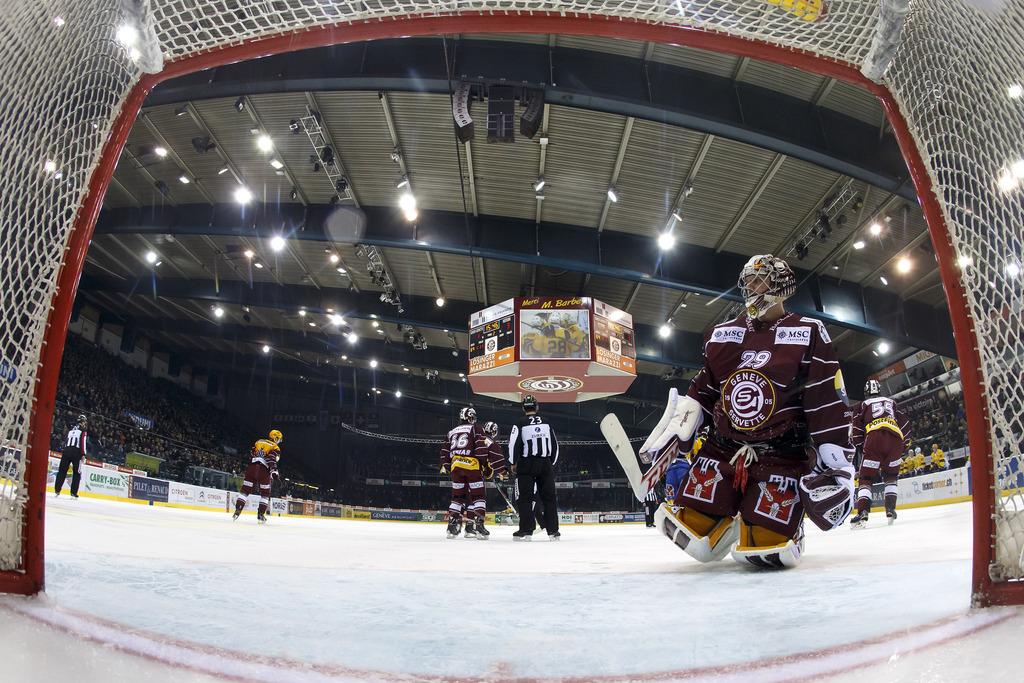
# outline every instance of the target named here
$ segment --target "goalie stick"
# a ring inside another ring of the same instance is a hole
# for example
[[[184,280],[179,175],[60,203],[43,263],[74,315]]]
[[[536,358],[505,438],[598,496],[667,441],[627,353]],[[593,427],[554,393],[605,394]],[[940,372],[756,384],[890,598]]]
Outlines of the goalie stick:
[[[678,441],[674,440],[671,446],[663,450],[659,458],[653,461],[646,473],[641,471],[640,462],[616,414],[607,414],[600,423],[601,431],[623,469],[634,493],[639,501],[643,502],[651,490],[664,475],[678,450]]]

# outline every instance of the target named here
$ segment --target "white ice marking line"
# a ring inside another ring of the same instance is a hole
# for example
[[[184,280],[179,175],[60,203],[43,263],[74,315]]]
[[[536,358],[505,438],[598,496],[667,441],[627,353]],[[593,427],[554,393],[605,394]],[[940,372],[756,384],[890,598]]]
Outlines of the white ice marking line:
[[[500,666],[495,673],[468,677],[407,674],[320,665],[236,652],[166,637],[50,606],[30,599],[2,596],[0,607],[90,641],[108,645],[125,653],[176,667],[234,680],[294,683],[336,683],[348,681],[444,681],[448,682],[536,680],[505,677]],[[787,655],[776,659],[688,670],[579,677],[544,677],[549,681],[577,682],[584,680],[605,683],[632,681],[705,681],[746,683],[754,673],[759,682],[785,681],[841,673],[888,661],[895,655],[901,656],[973,634],[1017,616],[1016,609],[990,609],[974,611],[893,633],[820,650]]]

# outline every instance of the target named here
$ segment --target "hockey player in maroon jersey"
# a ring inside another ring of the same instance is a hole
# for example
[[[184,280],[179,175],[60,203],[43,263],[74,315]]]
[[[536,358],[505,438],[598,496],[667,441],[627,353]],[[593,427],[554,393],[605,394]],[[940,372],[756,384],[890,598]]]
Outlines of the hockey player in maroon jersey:
[[[890,526],[897,517],[895,509],[898,489],[897,482],[903,451],[910,441],[910,426],[909,421],[893,400],[882,395],[880,382],[873,380],[868,380],[864,389],[865,398],[852,423],[852,442],[855,447],[863,447],[863,457],[859,474],[859,487],[856,505],[857,513],[851,520],[851,528],[861,529],[866,525],[871,505],[871,486],[881,479],[885,483],[884,500],[887,519]]]
[[[237,520],[245,506],[249,495],[258,487],[258,523],[263,524],[267,522],[266,513],[269,508],[272,479],[279,477],[277,464],[280,457],[280,449],[279,445],[283,438],[282,432],[275,429],[270,431],[267,439],[260,439],[255,442],[251,452],[251,461],[244,473],[242,487],[237,497],[233,516],[233,520]]]
[[[465,537],[487,540],[489,533],[484,526],[486,504],[484,482],[484,467],[490,467],[496,475],[504,472],[504,459],[500,448],[494,448],[495,442],[486,435],[481,427],[476,424],[476,410],[470,406],[460,409],[459,417],[462,424],[449,431],[441,450],[441,473],[450,473],[452,485],[452,498],[448,514],[449,520],[447,535],[449,539],[457,538],[462,530],[463,516],[465,515]]]
[[[738,283],[747,311],[731,321],[716,326],[705,336],[704,365],[682,397],[672,390],[664,416],[641,449],[641,458],[652,459],[690,451],[695,435],[705,422],[710,422],[710,432],[674,502],[660,506],[655,525],[689,555],[702,562],[721,560],[729,551],[736,562],[762,567],[792,567],[799,563],[804,546],[803,519],[805,514],[825,531],[842,525],[852,509],[853,471],[842,374],[827,331],[819,321],[786,312],[783,303],[796,289],[795,273],[784,260],[770,255],[753,256],[741,270]]]

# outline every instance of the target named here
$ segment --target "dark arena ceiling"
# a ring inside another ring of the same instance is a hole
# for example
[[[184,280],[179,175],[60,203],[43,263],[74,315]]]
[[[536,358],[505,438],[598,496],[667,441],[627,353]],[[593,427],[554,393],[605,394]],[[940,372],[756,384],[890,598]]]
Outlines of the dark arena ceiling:
[[[954,356],[946,300],[924,221],[901,157],[875,98],[851,85],[781,66],[682,47],[593,38],[535,35],[464,35],[344,45],[237,64],[168,82],[151,93],[117,166],[88,256],[78,298],[171,351],[223,370],[261,361],[264,345],[273,347],[274,371],[312,381],[335,381],[340,364],[406,376],[427,396],[435,386],[457,385],[466,369],[467,317],[474,310],[521,294],[593,296],[631,313],[636,321],[640,375],[624,400],[659,401],[665,392],[665,377],[684,378],[700,363],[700,336],[707,327],[738,313],[735,279],[741,264],[754,252],[782,254],[798,271],[801,285],[789,308],[825,319],[855,394],[856,380],[919,348]],[[505,85],[515,93],[515,142],[488,143],[487,99]],[[451,97],[462,85],[473,96],[474,139],[460,144],[454,132]],[[331,177],[300,121],[313,112],[342,181]],[[545,97],[532,138],[519,132],[519,119],[538,92]],[[407,222],[398,201],[408,191],[416,198],[417,219]],[[671,229],[675,248],[660,251],[658,237]],[[239,203],[239,187],[251,192],[250,202]]]

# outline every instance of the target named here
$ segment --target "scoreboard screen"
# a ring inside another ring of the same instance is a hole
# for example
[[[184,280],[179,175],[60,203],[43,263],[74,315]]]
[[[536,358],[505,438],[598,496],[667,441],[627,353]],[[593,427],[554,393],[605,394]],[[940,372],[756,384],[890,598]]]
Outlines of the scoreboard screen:
[[[514,315],[509,314],[499,319],[488,322],[470,331],[469,340],[470,373],[490,368],[496,365],[496,355],[500,351],[514,347]]]

